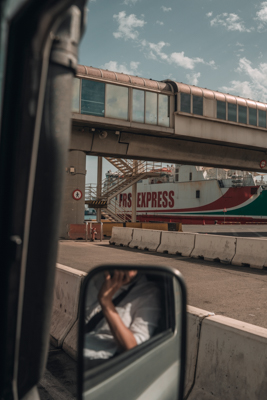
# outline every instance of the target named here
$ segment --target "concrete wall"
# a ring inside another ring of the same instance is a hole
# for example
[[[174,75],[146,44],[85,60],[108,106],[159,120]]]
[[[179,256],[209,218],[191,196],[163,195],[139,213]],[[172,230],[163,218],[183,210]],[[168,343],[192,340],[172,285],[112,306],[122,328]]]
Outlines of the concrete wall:
[[[158,230],[140,229],[133,228],[132,239],[128,246],[132,248],[147,249],[151,251],[157,251],[162,253],[177,254],[188,257],[201,258],[208,260],[217,260],[225,264],[231,264],[239,266],[248,266],[252,268],[262,269],[267,267],[267,239],[239,238],[224,236],[193,233],[173,232],[167,232]],[[124,238],[123,227],[116,230],[117,241],[119,241],[119,237]]]
[[[66,167],[66,181],[63,200],[63,207],[61,219],[60,232],[60,237],[64,238],[68,238],[68,232],[69,224],[82,224],[84,221],[84,210],[85,188],[86,160],[86,154],[82,151],[75,150],[73,151],[69,151],[68,158],[68,163]],[[79,200],[75,200],[73,197],[73,190],[79,189],[82,193],[82,198]],[[74,168],[74,172],[72,172],[72,168]]]

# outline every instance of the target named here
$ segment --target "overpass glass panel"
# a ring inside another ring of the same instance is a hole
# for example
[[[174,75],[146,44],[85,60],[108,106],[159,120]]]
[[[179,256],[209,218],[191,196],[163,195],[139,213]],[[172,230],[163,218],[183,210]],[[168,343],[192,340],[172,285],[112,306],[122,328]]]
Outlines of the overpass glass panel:
[[[255,109],[249,108],[249,124],[252,125],[257,126],[257,109]]]
[[[157,124],[157,93],[147,92],[146,93],[146,113],[145,122],[149,124]]]
[[[106,84],[106,111],[105,115],[106,117],[117,118],[125,120],[129,119],[128,118],[128,88],[120,86],[108,84]]]
[[[82,83],[81,106],[81,113],[86,114],[98,116],[104,116],[105,104],[105,83],[90,80],[86,79],[82,79]]]
[[[135,89],[133,89],[133,96],[132,115],[132,120],[136,122],[139,122],[144,123],[144,109],[145,99],[145,95],[144,91]]]
[[[222,101],[217,101],[217,118],[219,119],[226,120],[226,103]]]
[[[181,112],[190,113],[191,113],[191,94],[181,93]]]
[[[202,115],[203,115],[203,97],[193,95],[193,114]]]
[[[240,123],[247,124],[247,107],[239,105],[238,108],[238,122]]]
[[[76,78],[74,78],[73,83],[73,89],[72,106],[72,111],[77,113],[80,112],[80,79]]]
[[[169,125],[169,98],[167,95],[163,95],[159,94],[158,97],[158,123],[159,125],[168,127]]]
[[[261,110],[257,111],[259,112],[259,126],[262,127],[266,128],[266,111]]]
[[[236,104],[228,103],[228,121],[237,122],[237,106]]]

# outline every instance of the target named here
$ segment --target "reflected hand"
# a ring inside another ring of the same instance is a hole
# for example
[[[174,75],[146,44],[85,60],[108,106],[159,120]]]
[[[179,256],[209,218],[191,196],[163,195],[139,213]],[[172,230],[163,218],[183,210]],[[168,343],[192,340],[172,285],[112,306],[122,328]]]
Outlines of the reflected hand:
[[[123,285],[126,285],[131,281],[132,277],[130,273],[131,271],[114,270],[114,273],[112,277],[108,271],[105,272],[105,280],[98,294],[98,300],[101,306],[105,306],[111,303],[114,295]]]

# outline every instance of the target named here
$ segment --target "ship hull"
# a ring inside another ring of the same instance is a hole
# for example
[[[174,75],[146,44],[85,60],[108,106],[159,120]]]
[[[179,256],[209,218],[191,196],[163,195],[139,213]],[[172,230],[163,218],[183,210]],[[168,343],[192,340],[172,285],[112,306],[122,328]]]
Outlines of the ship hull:
[[[188,224],[241,223],[267,223],[267,190],[262,190],[260,186],[248,186],[224,188],[220,187],[218,179],[193,182],[183,182],[154,184],[138,183],[137,188],[137,220],[145,222],[153,221],[180,222]],[[131,211],[131,188],[120,195],[118,199],[119,205],[124,208],[126,214]]]

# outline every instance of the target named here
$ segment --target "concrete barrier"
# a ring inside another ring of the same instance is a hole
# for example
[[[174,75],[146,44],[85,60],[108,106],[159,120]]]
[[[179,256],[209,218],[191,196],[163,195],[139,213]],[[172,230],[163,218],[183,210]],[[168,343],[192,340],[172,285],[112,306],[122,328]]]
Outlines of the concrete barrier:
[[[50,333],[50,339],[52,344],[57,347],[61,347],[65,338],[77,320],[78,316],[79,302],[80,290],[83,279],[87,274],[86,272],[80,271],[57,263],[54,290],[54,295]]]
[[[181,254],[179,255],[190,257],[195,245],[195,238],[197,234],[192,233],[172,232],[162,232],[161,241],[160,245],[156,251],[161,253],[176,254]]]
[[[194,384],[194,381],[196,369],[198,352],[201,326],[203,319],[210,316],[214,314],[204,310],[191,306],[187,306],[187,358],[186,356],[187,361],[186,370],[185,389],[184,396],[185,398],[192,388]]]
[[[122,227],[123,227],[123,223],[109,222],[103,222],[103,235],[106,236],[111,236],[112,232],[112,230],[113,226]]]
[[[233,265],[243,266],[244,265],[248,265],[252,268],[263,269],[264,266],[267,266],[267,239],[251,238],[241,238],[237,237],[236,253],[232,261]]]
[[[78,354],[78,332],[79,320],[77,320],[64,340],[62,347],[65,352],[72,358],[75,360],[77,360]]]
[[[223,263],[230,264],[235,254],[236,248],[236,238],[234,237],[217,235],[203,234],[196,235],[195,246],[194,250],[192,252],[191,257],[197,258],[202,256],[206,260],[211,261],[217,259]]]
[[[222,316],[214,316],[203,320],[201,330],[195,383],[194,387],[188,398],[190,400],[226,399],[229,400],[255,400],[266,399],[267,387],[267,329],[256,326]]]
[[[133,238],[129,245],[130,248],[137,248],[143,250],[145,250],[156,251],[161,241],[161,236],[162,232],[157,230],[135,229],[133,229]]]
[[[133,229],[131,228],[117,227],[113,227],[112,230],[112,236],[109,242],[110,244],[120,246],[128,246],[131,241],[132,241],[132,237]]]

